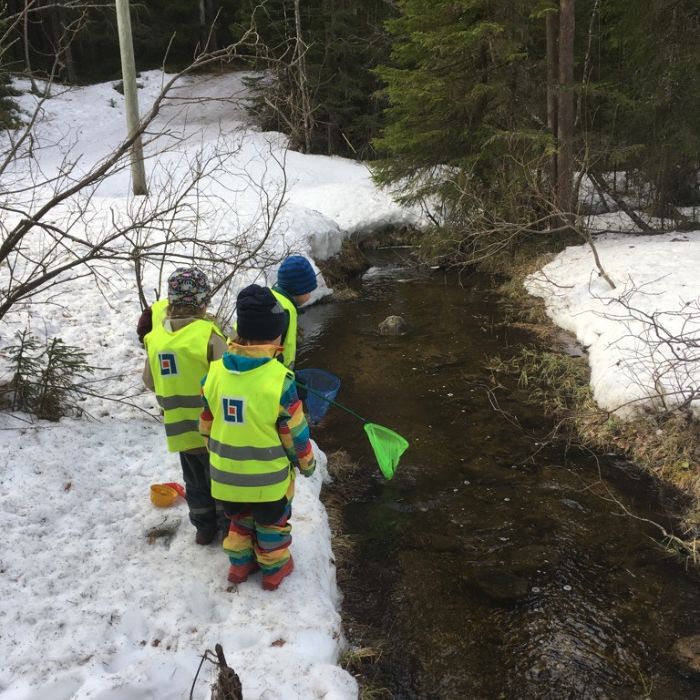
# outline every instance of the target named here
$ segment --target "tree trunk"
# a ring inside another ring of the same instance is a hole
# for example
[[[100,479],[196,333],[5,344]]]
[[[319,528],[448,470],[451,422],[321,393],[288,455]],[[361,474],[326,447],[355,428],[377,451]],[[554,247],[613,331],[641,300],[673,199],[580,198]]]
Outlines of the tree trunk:
[[[137,90],[135,65],[131,27],[129,0],[116,0],[117,18],[125,105],[127,120],[128,134],[132,135],[137,131],[140,121]],[[132,148],[131,158],[132,188],[134,195],[147,195],[147,189],[141,136],[134,141]]]
[[[205,12],[209,25],[209,51],[217,51],[220,47],[218,39],[216,20],[217,18],[217,12],[215,12],[212,0],[205,0]]]
[[[215,24],[215,14],[211,0],[198,0],[198,10],[200,29],[201,40],[200,42],[202,51],[211,52],[218,49],[218,43]]]
[[[31,90],[34,95],[39,95],[40,92],[34,78],[31,64],[30,51],[29,26],[29,4],[28,0],[25,0],[23,14],[23,37],[25,65],[25,69],[29,78],[31,86]]]
[[[73,84],[77,84],[77,79],[71,46],[73,37],[73,33],[67,30],[64,16],[65,12],[63,7],[58,3],[57,6],[49,10],[51,14],[52,40],[57,61],[65,70],[65,77],[68,83]]]
[[[571,220],[573,208],[572,194],[573,190],[573,172],[574,168],[573,155],[574,119],[574,54],[575,0],[560,0],[559,33],[559,85],[558,108],[558,149],[557,198],[558,208],[567,219]]]
[[[304,142],[304,152],[308,154],[311,150],[311,112],[307,81],[305,55],[306,47],[303,41],[300,11],[300,0],[294,0],[295,29],[296,35],[296,64],[298,80],[299,99],[300,103],[299,107],[301,111],[302,131]]]
[[[546,14],[546,69],[547,91],[547,127],[552,136],[555,146],[557,145],[558,127],[558,38],[559,28],[558,23],[559,19],[557,12],[551,11]],[[557,171],[557,154],[556,149],[549,158],[549,183],[553,197],[553,201],[557,201],[556,192],[558,178]]]
[[[209,40],[207,22],[207,10],[205,0],[198,0],[198,16],[200,28],[200,51],[204,51],[208,50],[208,38]]]

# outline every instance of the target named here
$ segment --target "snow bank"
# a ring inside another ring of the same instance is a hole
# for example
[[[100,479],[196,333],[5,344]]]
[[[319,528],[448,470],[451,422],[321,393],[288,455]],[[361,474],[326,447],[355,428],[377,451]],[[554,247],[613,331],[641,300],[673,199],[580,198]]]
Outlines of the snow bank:
[[[623,234],[606,234],[595,241],[604,268],[617,287],[613,290],[598,274],[590,248],[584,245],[569,247],[525,282],[529,292],[544,299],[548,314],[556,324],[575,335],[579,343],[587,350],[591,369],[591,384],[595,399],[602,408],[626,417],[645,410],[655,411],[690,401],[696,409],[699,403],[693,399],[696,388],[700,386],[700,353],[697,346],[700,338],[700,319],[698,270],[700,266],[700,233],[674,233],[646,236]]]
[[[0,348],[13,344],[16,332],[28,327],[41,339],[59,336],[68,344],[83,347],[98,370],[94,396],[83,401],[85,416],[53,424],[0,414],[2,436],[0,526],[5,541],[0,560],[0,700],[123,700],[187,698],[202,654],[219,642],[242,681],[246,700],[344,700],[358,696],[355,679],[336,665],[342,645],[339,605],[328,523],[318,496],[325,473],[325,456],[318,450],[319,470],[311,480],[299,478],[292,517],[296,570],[276,593],[262,591],[259,573],[233,591],[226,581],[228,561],[218,546],[198,547],[183,504],[162,512],[149,504],[150,483],[181,479],[177,457],[167,453],[154,397],[142,388],[140,377],[144,356],[134,333],[139,307],[132,268],[126,262],[103,265],[98,288],[95,278],[75,276],[61,289],[39,295],[34,304],[16,306],[0,328]],[[256,187],[263,180],[271,192],[286,185],[286,198],[273,233],[260,257],[235,278],[230,294],[253,281],[274,282],[276,261],[288,250],[323,259],[339,251],[343,237],[386,225],[418,223],[418,213],[397,206],[388,195],[376,189],[365,166],[345,159],[286,153],[284,136],[250,129],[240,108],[221,101],[201,103],[200,96],[242,96],[241,74],[187,79],[155,125],[168,133],[169,150],[146,144],[147,172],[152,185],[183,175],[198,155],[225,137],[236,141],[228,165],[201,183],[204,192],[219,194],[226,206],[203,211],[197,224],[201,233],[221,240],[244,228],[254,237],[260,204]],[[56,174],[69,158],[77,173],[85,172],[116,145],[125,131],[123,99],[109,83],[64,91],[45,102],[33,150],[44,177]],[[129,196],[129,173],[122,170],[101,184],[90,203],[90,214],[74,225],[103,227],[123,218],[136,201]],[[164,77],[157,71],[140,76],[142,113],[156,94]],[[195,689],[194,698],[208,698],[214,669],[206,663]],[[15,184],[29,181],[26,161],[17,162],[8,174]],[[146,269],[145,288],[149,292],[160,287],[157,268]],[[153,527],[173,531],[168,537],[148,538]],[[22,107],[31,110],[35,97],[22,96]],[[0,270],[0,287],[7,285],[6,270]],[[7,371],[7,360],[0,357],[0,374]],[[322,279],[317,297],[328,291]]]

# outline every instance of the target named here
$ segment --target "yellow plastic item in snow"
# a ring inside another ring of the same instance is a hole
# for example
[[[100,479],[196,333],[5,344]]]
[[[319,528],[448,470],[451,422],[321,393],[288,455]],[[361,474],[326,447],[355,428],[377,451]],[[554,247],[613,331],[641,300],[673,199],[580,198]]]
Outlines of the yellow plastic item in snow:
[[[179,494],[173,487],[165,484],[155,484],[150,486],[150,499],[153,504],[158,507],[169,507],[174,504]]]

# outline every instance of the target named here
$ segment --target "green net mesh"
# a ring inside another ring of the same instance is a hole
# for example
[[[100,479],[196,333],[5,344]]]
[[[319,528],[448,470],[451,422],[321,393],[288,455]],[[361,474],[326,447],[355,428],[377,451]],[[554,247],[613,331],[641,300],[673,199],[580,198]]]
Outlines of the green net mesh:
[[[395,472],[401,456],[409,446],[408,441],[400,435],[393,431],[383,426],[368,422],[363,425],[382,473],[386,479],[391,479]]]

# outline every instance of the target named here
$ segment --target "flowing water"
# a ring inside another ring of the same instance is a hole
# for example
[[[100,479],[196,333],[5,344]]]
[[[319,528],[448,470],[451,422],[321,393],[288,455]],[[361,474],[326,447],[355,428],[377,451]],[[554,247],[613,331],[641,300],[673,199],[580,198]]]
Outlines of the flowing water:
[[[359,301],[313,307],[301,319],[306,334],[298,366],[326,368],[342,377],[339,399],[363,416],[402,433],[411,443],[392,482],[380,476],[359,421],[333,407],[314,435],[325,450],[343,447],[361,464],[363,475],[344,506],[345,532],[359,541],[351,567],[352,585],[343,606],[351,616],[385,639],[384,651],[373,672],[373,681],[401,699],[652,698],[666,700],[700,698],[700,683],[677,670],[668,652],[676,638],[700,632],[700,578],[659,547],[657,529],[623,514],[615,498],[631,512],[669,527],[670,497],[624,462],[538,442],[551,426],[540,410],[526,403],[524,394],[514,386],[496,392],[502,412],[495,411],[489,399],[490,374],[485,365],[489,355],[509,356],[516,344],[530,340],[522,331],[503,324],[498,296],[485,279],[458,281],[394,264],[370,271],[362,280]],[[410,333],[400,337],[380,337],[376,326],[389,314],[402,315],[410,325]]]

